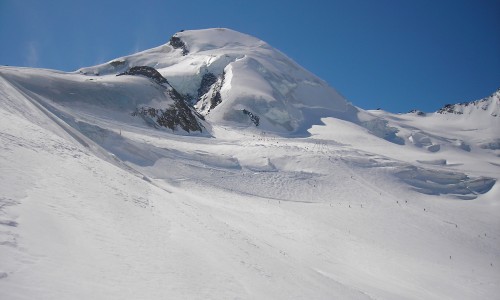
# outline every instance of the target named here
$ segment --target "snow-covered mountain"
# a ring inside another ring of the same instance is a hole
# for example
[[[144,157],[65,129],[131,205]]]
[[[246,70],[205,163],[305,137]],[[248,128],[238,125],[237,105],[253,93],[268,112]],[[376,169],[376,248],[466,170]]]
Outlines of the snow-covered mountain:
[[[243,125],[255,125],[251,116],[257,116],[259,128],[279,132],[287,132],[304,133],[310,126],[312,122],[320,123],[319,118],[323,117],[348,113],[353,107],[340,95],[323,81],[301,67],[280,52],[261,40],[229,29],[209,29],[205,30],[185,31],[175,34],[167,44],[129,56],[116,59],[102,65],[78,70],[84,74],[114,75],[135,66],[147,66],[155,68],[171,83],[173,87],[193,103],[199,112],[206,116],[209,121],[219,124],[236,123]]]
[[[466,102],[457,104],[448,104],[443,107],[437,111],[438,113],[445,114],[474,115],[479,114],[482,120],[485,116],[485,112],[490,115],[494,117],[500,117],[500,88],[497,91],[488,97],[478,100],[470,102]]]
[[[500,187],[500,139],[499,90],[487,98],[466,104],[450,105],[435,113],[394,114],[383,111],[367,111],[352,105],[330,86],[263,41],[228,29],[208,29],[178,32],[165,45],[71,73],[30,68],[0,67],[0,299],[311,299],[495,299],[500,292]]]

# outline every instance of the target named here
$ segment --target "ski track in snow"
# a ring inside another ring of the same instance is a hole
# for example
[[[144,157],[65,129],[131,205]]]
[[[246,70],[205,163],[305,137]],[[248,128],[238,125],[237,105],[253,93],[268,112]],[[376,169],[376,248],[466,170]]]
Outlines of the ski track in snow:
[[[1,299],[333,299],[495,299],[500,292],[500,226],[498,157],[493,150],[473,149],[471,153],[444,144],[438,153],[429,153],[420,144],[400,146],[373,136],[364,129],[339,120],[325,119],[324,125],[311,128],[311,137],[285,138],[256,130],[213,125],[212,137],[176,135],[132,122],[126,114],[109,115],[90,106],[67,106],[31,91],[22,84],[30,70],[6,70],[0,72],[0,290]],[[407,122],[417,129],[414,119],[401,117],[400,122]],[[428,134],[431,143],[444,133]]]

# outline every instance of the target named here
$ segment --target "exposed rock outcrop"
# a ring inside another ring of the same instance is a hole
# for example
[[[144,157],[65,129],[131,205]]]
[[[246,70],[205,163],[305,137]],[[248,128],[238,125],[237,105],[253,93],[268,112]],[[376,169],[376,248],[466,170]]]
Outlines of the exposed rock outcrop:
[[[195,106],[198,111],[202,114],[206,115],[217,106],[222,102],[222,97],[220,92],[222,87],[224,83],[224,79],[225,75],[223,72],[218,79],[213,73],[207,73],[203,76],[200,87],[198,90],[198,100]]]
[[[161,85],[165,84],[169,85],[167,79],[162,76],[157,70],[151,67],[147,66],[135,66],[124,72],[117,75],[115,76],[130,75],[139,75],[147,77],[153,80],[157,83]]]
[[[476,111],[487,111],[491,116],[496,117],[500,117],[500,89],[499,89],[488,97],[479,100],[468,102],[464,102],[456,104],[447,104],[443,107],[436,112],[442,114],[455,114],[459,115],[472,113]]]
[[[196,117],[188,106],[182,101],[176,101],[175,103],[166,109],[155,108],[146,106],[137,108],[132,114],[134,116],[140,116],[149,124],[155,127],[165,127],[174,131],[179,127],[187,132],[196,131],[202,132],[203,127],[198,121]]]
[[[217,77],[212,73],[208,72],[203,75],[200,86],[197,91],[198,96],[198,100],[200,100],[202,96],[206,94],[211,88],[213,84],[217,82]]]
[[[456,105],[458,104],[447,104],[441,108],[436,112],[440,114],[448,113],[459,114],[463,114],[462,112],[456,109]],[[463,105],[468,106],[468,103],[462,103],[460,104],[457,105]]]
[[[245,109],[243,109],[242,112],[246,115],[248,115],[250,119],[254,124],[255,126],[259,126],[260,119],[259,116],[256,115],[249,111]]]
[[[126,75],[143,76],[150,78],[164,88],[165,88],[165,93],[175,102],[166,108],[157,108],[146,106],[139,107],[131,114],[134,116],[140,116],[149,124],[155,127],[165,127],[175,131],[179,127],[188,132],[195,131],[202,132],[203,124],[202,126],[198,119],[204,119],[204,117],[199,114],[187,104],[183,96],[175,90],[161,74],[154,68],[146,66],[137,66],[131,68],[125,72],[117,75],[118,76]]]
[[[411,110],[407,113],[412,114],[414,114],[420,116],[425,116],[426,114],[426,113],[416,109],[412,109],[414,110]]]
[[[186,45],[185,44],[178,36],[174,35],[170,38],[169,43],[174,49],[182,49],[182,53],[184,56],[188,54],[189,52]]]

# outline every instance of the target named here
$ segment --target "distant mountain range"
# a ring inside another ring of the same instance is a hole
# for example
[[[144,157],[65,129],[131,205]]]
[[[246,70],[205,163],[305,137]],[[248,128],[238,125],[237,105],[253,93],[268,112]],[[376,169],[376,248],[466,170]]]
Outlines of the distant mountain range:
[[[500,117],[500,89],[499,89],[488,97],[482,99],[469,102],[465,102],[456,104],[448,104],[443,107],[436,112],[443,114],[449,113],[458,114],[463,114],[468,115],[478,113],[485,115],[484,111],[485,112],[490,115],[494,117]]]

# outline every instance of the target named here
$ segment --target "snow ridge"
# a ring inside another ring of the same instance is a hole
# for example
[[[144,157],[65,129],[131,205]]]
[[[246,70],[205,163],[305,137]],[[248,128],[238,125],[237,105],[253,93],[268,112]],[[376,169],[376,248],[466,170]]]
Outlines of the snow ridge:
[[[491,95],[487,97],[482,99],[469,102],[465,102],[456,104],[448,104],[443,107],[437,111],[437,113],[444,114],[448,113],[460,115],[468,115],[478,113],[485,112],[491,116],[496,117],[500,117],[500,89],[499,89]]]

